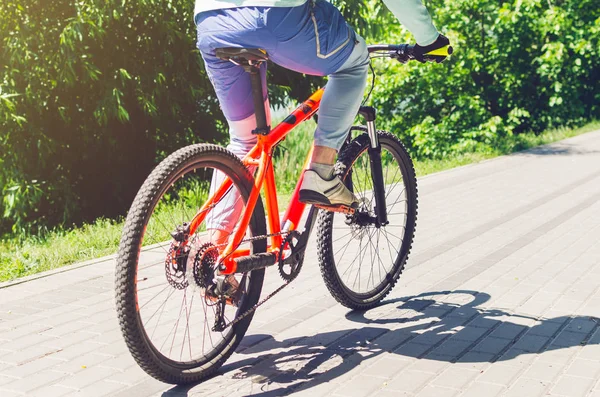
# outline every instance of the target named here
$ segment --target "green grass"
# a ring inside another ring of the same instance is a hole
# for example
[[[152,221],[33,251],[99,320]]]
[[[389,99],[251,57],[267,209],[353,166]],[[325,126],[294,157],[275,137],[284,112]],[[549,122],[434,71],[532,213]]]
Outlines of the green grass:
[[[56,230],[48,233],[43,236],[6,240],[0,241],[0,281],[5,281],[51,269],[57,268],[77,262],[104,256],[115,252],[118,245],[123,223],[105,219],[100,219],[92,224],[70,230]]]
[[[418,176],[422,176],[433,173],[469,164],[475,163],[499,156],[526,150],[531,148],[565,139],[600,129],[600,121],[595,121],[578,128],[559,128],[550,130],[538,135],[531,133],[521,134],[506,138],[492,147],[488,147],[481,151],[475,152],[456,154],[448,158],[432,160],[415,161],[415,168]]]
[[[100,219],[92,224],[69,230],[54,230],[43,235],[24,238],[16,238],[0,240],[0,282],[9,280],[64,266],[70,264],[116,253],[124,220],[114,220]],[[539,135],[523,134],[506,139],[494,147],[474,153],[457,154],[445,159],[416,161],[415,165],[418,177],[437,172],[507,154],[564,139],[595,130],[600,129],[600,122],[594,122],[577,129],[564,128],[548,131]],[[303,166],[308,151],[312,142],[314,123],[308,121],[287,137],[279,150],[275,166],[275,172],[281,194],[279,198],[280,210],[283,210],[289,199]]]

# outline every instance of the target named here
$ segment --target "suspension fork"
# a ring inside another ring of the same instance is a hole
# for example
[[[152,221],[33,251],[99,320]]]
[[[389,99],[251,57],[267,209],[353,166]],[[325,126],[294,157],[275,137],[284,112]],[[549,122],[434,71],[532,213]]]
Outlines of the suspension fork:
[[[373,184],[373,192],[375,200],[375,211],[377,219],[376,226],[378,227],[388,225],[385,191],[385,182],[383,174],[381,155],[381,146],[378,137],[375,123],[376,117],[376,110],[372,107],[366,106],[360,108],[359,113],[365,118],[370,142],[368,151],[370,162],[371,173]]]

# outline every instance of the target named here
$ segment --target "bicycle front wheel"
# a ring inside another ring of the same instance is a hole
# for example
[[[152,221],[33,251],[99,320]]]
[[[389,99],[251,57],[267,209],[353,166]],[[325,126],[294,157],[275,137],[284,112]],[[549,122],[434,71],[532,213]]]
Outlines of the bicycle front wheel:
[[[408,257],[414,236],[417,211],[417,186],[414,168],[411,160],[402,143],[393,135],[385,132],[378,132],[381,149],[381,161],[383,174],[386,208],[389,224],[377,226],[374,193],[374,187],[368,150],[371,143],[367,134],[362,134],[352,141],[339,155],[338,175],[355,194],[359,201],[359,207],[353,215],[321,211],[318,221],[318,229],[319,263],[326,286],[337,301],[348,308],[364,310],[376,306],[391,290],[399,278]]]
[[[258,303],[264,278],[264,268],[227,279],[227,285],[232,297],[226,305],[218,299],[224,294],[215,294],[214,284],[217,277],[214,265],[220,249],[227,241],[215,239],[215,230],[235,232],[253,186],[252,176],[235,155],[216,145],[199,144],[183,148],[169,156],[152,172],[139,191],[128,214],[119,248],[116,272],[116,306],[119,320],[126,344],[137,363],[150,375],[163,382],[179,384],[201,381],[215,372],[233,352],[243,337],[252,319],[252,314],[226,329],[214,324],[226,324]],[[205,219],[194,234],[181,238],[180,234],[216,188],[226,178],[232,179],[232,185],[218,202],[207,206]],[[264,210],[259,197],[246,236],[257,236],[266,234]],[[252,241],[246,245],[252,254],[266,251],[266,239]]]

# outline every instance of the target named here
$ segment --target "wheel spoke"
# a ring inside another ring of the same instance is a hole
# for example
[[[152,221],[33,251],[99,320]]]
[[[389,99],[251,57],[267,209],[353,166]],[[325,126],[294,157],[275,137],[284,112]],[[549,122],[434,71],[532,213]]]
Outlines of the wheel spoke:
[[[177,290],[174,289],[173,288],[167,297],[167,298],[156,310],[146,321],[144,325],[147,323],[149,323],[151,319],[155,316],[157,312],[163,308],[167,303],[172,294]]]
[[[167,289],[169,288],[173,288],[171,286],[167,284],[161,291],[156,294],[148,301],[143,305],[140,308],[140,310],[150,303],[158,296]],[[140,292],[144,290],[146,290],[149,288],[145,288],[143,289],[139,289]]]
[[[332,241],[332,243],[334,243],[349,235],[351,235],[353,233],[352,230],[351,231],[340,237],[339,237]]]
[[[177,320],[175,324],[175,329],[174,329],[172,341],[169,353],[171,355],[172,351],[178,328],[179,328],[179,324],[183,310],[184,305],[186,301],[186,290],[184,290],[184,293],[182,298],[182,302],[180,306],[180,309],[179,314]]]
[[[183,351],[184,351],[186,335],[188,338],[188,342],[190,357],[190,361],[192,358],[191,345],[190,334],[189,325],[189,321],[191,310],[193,303],[194,296],[192,293],[192,297],[190,301],[190,308],[188,309],[186,300],[186,326],[184,332],[184,336],[180,354],[180,360],[182,359]]]
[[[361,255],[362,239],[361,239],[359,243],[359,249],[358,253],[352,261],[349,266],[344,273],[344,274],[341,275],[340,278],[343,278],[343,275],[347,274],[346,273],[353,265],[360,256]]]
[[[384,274],[385,275],[387,275],[387,272],[384,266],[379,253],[379,242],[381,234],[381,232],[379,231],[377,231],[377,241],[376,252],[378,263],[378,268],[380,280],[383,280],[381,273],[381,270],[383,266]]]
[[[371,241],[371,239],[369,236],[369,250],[371,258],[371,266],[369,274],[369,278],[367,280],[367,288],[369,284],[369,282],[372,278],[373,274],[373,268],[374,260],[373,249],[373,245]],[[376,282],[373,279],[373,287],[375,287],[374,283]]]

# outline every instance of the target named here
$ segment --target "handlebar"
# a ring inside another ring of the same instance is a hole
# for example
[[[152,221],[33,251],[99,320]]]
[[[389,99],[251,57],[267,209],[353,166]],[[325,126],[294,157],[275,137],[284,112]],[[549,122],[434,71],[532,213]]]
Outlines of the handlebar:
[[[389,44],[368,45],[368,52],[376,57],[387,57],[398,60],[399,62],[404,63],[416,59],[414,53],[415,46],[408,44],[399,44],[395,45]],[[435,56],[448,56],[452,54],[453,50],[452,46],[448,45],[441,48],[430,52],[424,55],[424,60],[435,60]]]

